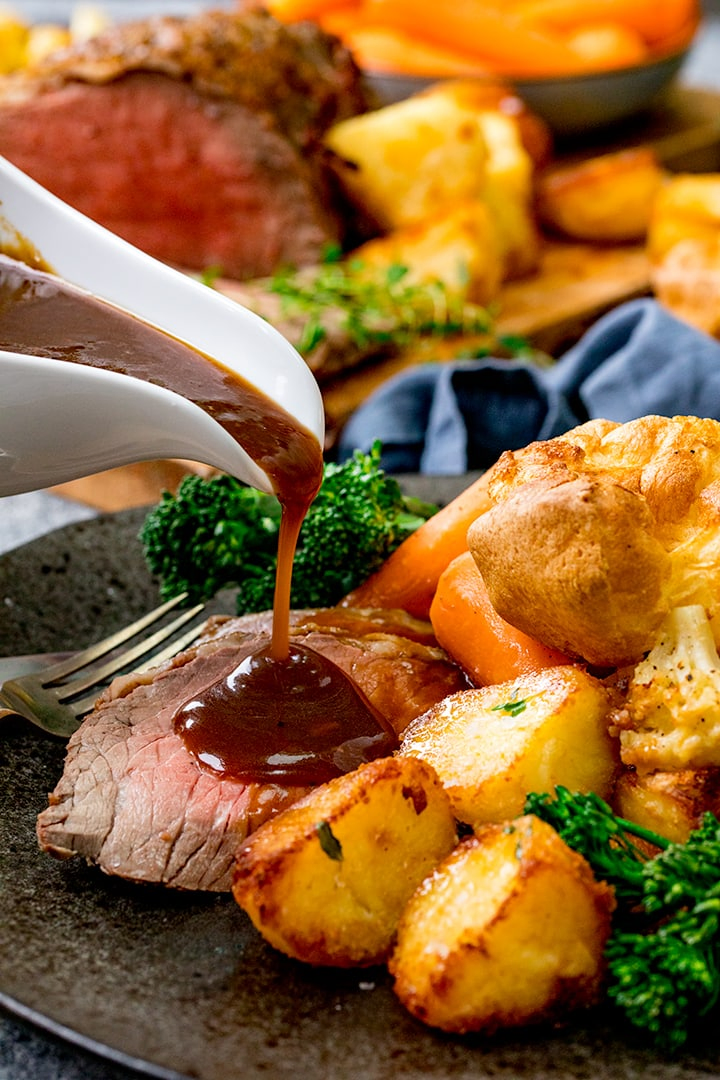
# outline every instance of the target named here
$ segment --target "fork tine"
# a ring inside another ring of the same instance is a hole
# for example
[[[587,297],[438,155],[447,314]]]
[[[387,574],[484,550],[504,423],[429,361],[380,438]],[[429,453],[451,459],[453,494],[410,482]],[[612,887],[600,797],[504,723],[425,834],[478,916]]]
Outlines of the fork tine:
[[[44,686],[59,681],[107,654],[131,639],[182,603],[187,597],[187,593],[181,593],[144,615],[135,622],[126,626],[104,639],[48,668],[42,673]]]
[[[133,668],[134,672],[142,672],[169,659],[189,646],[199,635],[203,622],[200,621],[183,635],[178,638],[174,638],[170,644],[163,650],[154,654],[144,663]],[[77,701],[71,700],[69,706],[79,719],[92,710],[97,700],[100,687],[96,686],[94,691]],[[71,684],[73,691],[72,697],[74,698],[77,688],[77,684]]]
[[[204,609],[205,604],[199,604],[184,612],[170,623],[160,629],[153,634],[107,660],[104,664],[83,668],[88,673],[83,677],[77,678],[67,684],[67,693],[63,693],[62,686],[58,687],[57,696],[60,703],[68,702],[87,689],[105,681],[111,676],[152,651],[171,637]],[[47,686],[57,682],[57,678],[49,681],[43,677],[43,685]],[[153,664],[158,662],[154,653],[149,662]],[[193,633],[197,636],[197,628]]]

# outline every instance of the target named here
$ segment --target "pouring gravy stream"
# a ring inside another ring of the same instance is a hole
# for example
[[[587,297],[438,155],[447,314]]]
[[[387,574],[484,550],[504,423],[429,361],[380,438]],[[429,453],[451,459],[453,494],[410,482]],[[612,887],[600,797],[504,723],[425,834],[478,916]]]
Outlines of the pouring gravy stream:
[[[229,369],[178,340],[43,271],[0,254],[0,348],[110,370],[157,384],[194,402],[216,420],[268,475],[282,508],[271,642],[233,664],[226,676],[177,711],[174,727],[199,765],[234,779],[298,784],[319,783],[396,748],[396,738],[359,690],[340,669],[315,651],[290,643],[289,622],[292,563],[301,525],[322,481],[322,450],[316,438],[282,408]]]

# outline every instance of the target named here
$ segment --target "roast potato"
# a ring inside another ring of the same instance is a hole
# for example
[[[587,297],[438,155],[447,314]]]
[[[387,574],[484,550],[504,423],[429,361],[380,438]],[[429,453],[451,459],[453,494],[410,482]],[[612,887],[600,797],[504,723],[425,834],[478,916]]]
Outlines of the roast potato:
[[[616,744],[608,733],[608,715],[611,705],[610,692],[596,679],[576,667],[562,665],[508,682],[452,694],[411,723],[402,737],[400,754],[421,758],[433,766],[449,796],[457,819],[470,824],[499,822],[521,814],[529,791],[552,792],[557,784],[576,791],[593,791],[608,798],[617,764]]]
[[[586,860],[566,846],[551,826],[529,815],[512,822],[486,826],[475,836],[464,840],[418,888],[403,913],[389,967],[397,996],[416,1018],[449,1032],[492,1032],[501,1027],[514,1027],[566,1015],[569,1010],[590,1005],[598,1000],[603,972],[603,950],[608,937],[613,900],[612,889],[595,880]]]
[[[258,829],[239,851],[233,889],[234,896],[267,941],[285,954],[311,964],[344,967],[370,965],[387,959],[402,909],[419,882],[451,850],[456,841],[456,826],[448,798],[430,765],[415,759],[382,758],[321,786]]]
[[[653,203],[653,209],[648,236],[648,253],[652,262],[656,263],[663,259],[677,244],[692,240],[704,241],[716,237],[720,231],[720,173],[708,173],[703,175],[683,174],[674,176],[665,183]]]
[[[648,238],[648,253],[650,258],[652,287],[658,300],[678,317],[715,337],[720,331],[720,172],[701,175],[677,175],[667,182],[654,203]]]
[[[629,767],[620,776],[616,784],[613,801],[617,814],[675,842],[684,843],[693,829],[698,828],[706,811],[720,815],[720,769],[715,768],[639,773]]]
[[[517,113],[510,115],[502,111],[502,102],[497,109],[483,108],[477,113],[488,151],[482,195],[494,223],[501,256],[502,280],[520,278],[534,272],[539,265],[540,249],[539,233],[533,209],[534,163],[529,153],[525,151],[522,128]],[[476,84],[459,84],[466,87],[466,93],[471,101],[477,94]]]
[[[640,241],[646,237],[650,225],[654,202],[664,181],[664,173],[651,148],[639,147],[571,163],[551,166],[538,177],[536,188],[536,206],[539,219],[547,227],[573,239],[595,243],[611,243]]]
[[[428,220],[396,229],[384,236],[370,241],[355,250],[350,259],[350,266],[358,265],[360,274],[366,268],[377,270],[399,265],[408,268],[404,280],[410,283],[441,282],[448,292],[482,305],[486,304],[497,295],[501,281],[503,261],[498,230],[485,203],[476,199],[467,201]]]
[[[461,201],[478,196],[482,190],[488,153],[485,137],[477,118],[477,108],[448,89],[453,84],[437,84],[426,91],[394,104],[344,120],[333,126],[325,135],[326,146],[337,156],[339,174],[349,193],[377,222],[384,231],[426,220]]]
[[[704,332],[716,337],[720,336],[720,229],[715,233],[703,237],[697,236],[678,241],[661,257],[651,263],[651,283],[654,294],[658,301],[676,317]]]

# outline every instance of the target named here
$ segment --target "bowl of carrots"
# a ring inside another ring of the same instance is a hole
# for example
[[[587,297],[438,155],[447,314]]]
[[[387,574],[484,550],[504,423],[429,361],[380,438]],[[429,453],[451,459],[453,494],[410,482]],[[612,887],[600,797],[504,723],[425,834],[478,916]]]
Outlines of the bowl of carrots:
[[[699,0],[454,0],[450,5],[431,0],[265,0],[267,8],[281,21],[313,20],[347,44],[384,104],[402,98],[441,78],[476,77],[513,84],[518,94],[561,135],[607,124],[644,109],[677,76],[700,22]]]

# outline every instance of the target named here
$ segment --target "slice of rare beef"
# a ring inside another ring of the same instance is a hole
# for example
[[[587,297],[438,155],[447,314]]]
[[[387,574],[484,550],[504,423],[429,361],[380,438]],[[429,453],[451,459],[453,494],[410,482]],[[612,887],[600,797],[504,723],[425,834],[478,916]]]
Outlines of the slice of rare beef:
[[[101,35],[0,80],[0,143],[3,155],[58,196],[150,254],[188,269],[214,268],[231,277],[248,278],[271,274],[280,266],[297,266],[319,262],[328,244],[343,239],[343,208],[321,144],[322,133],[334,122],[367,107],[358,70],[342,45],[308,22],[286,27],[261,10],[243,13],[212,11],[191,17],[160,17],[117,25]]]
[[[178,707],[222,676],[256,645],[268,620],[253,617],[212,619],[202,640],[158,670],[116,679],[69,742],[63,774],[37,821],[40,847],[59,858],[81,855],[109,874],[186,889],[229,891],[235,851],[251,830],[305,793],[305,788],[228,780],[202,769],[189,754],[171,722]],[[403,621],[339,608],[336,614],[310,612],[295,617],[292,636],[330,657],[359,684],[370,700],[400,734],[407,724],[437,701],[465,685],[463,676],[415,619],[407,626],[411,636],[403,636]]]

